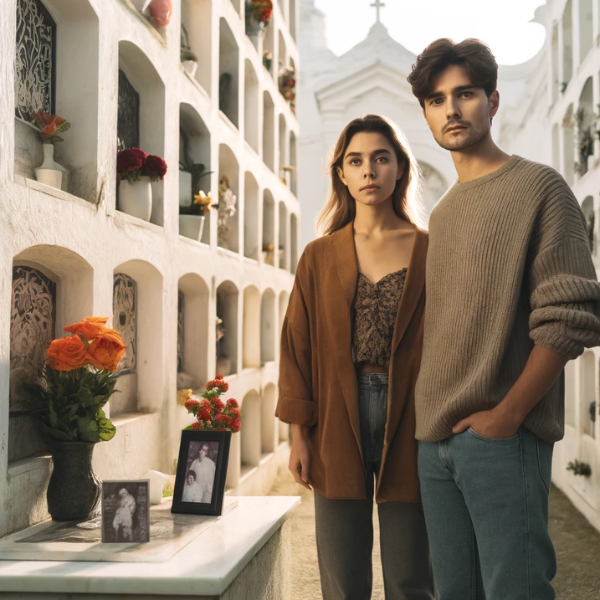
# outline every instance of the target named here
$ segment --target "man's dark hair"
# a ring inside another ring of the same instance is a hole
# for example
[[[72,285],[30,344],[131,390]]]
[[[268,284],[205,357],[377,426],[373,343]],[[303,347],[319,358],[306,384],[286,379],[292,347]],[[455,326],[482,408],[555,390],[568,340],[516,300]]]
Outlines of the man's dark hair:
[[[465,67],[474,86],[484,89],[488,99],[497,86],[498,68],[496,60],[489,47],[478,39],[467,39],[457,44],[447,38],[442,38],[433,42],[418,56],[410,74],[407,79],[412,88],[412,92],[419,101],[420,105],[424,108],[426,99],[433,94],[433,81],[435,77],[452,65],[459,65]]]

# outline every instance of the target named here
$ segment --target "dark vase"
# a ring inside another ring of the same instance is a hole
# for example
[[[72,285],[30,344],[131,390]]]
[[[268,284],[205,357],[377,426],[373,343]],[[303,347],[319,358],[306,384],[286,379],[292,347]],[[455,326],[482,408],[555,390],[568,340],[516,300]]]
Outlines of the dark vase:
[[[92,469],[92,455],[95,444],[84,442],[63,442],[54,440],[49,442],[53,461],[53,470],[47,492],[47,498],[48,510],[53,520],[60,521],[81,521],[86,520],[94,516],[94,511],[99,502],[101,491],[100,481]]]

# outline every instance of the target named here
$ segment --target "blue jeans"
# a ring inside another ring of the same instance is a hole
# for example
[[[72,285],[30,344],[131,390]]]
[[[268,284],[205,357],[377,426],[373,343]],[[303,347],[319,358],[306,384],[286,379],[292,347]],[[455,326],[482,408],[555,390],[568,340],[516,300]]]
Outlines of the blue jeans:
[[[388,375],[377,373],[358,373],[359,407],[362,447],[366,476],[366,499],[329,499],[315,491],[315,516],[317,548],[323,600],[367,600],[371,598],[372,584],[373,510],[374,482],[380,470],[387,413]],[[422,507],[420,503],[386,502],[377,505],[380,528],[381,557],[386,600],[433,600],[434,594],[426,530]]]
[[[548,532],[548,503],[553,445],[539,439],[522,426],[514,437],[496,440],[485,438],[471,429],[441,442],[419,442],[419,471],[421,490],[435,578],[440,600],[554,600],[555,594],[551,582],[557,570],[554,548]]]

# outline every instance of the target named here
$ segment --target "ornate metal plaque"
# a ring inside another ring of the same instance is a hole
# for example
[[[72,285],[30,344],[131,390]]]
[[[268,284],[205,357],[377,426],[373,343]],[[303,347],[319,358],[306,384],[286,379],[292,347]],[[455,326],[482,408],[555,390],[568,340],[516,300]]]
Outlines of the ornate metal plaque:
[[[47,10],[39,0],[17,0],[16,21],[15,91],[15,117],[27,123],[34,123],[32,115],[40,109],[52,114],[54,113],[55,83],[55,70],[56,26],[54,21]]]
[[[126,346],[126,350],[117,368],[117,374],[122,375],[135,373],[136,369],[137,339],[137,286],[135,280],[125,274],[117,273],[114,276],[113,301],[113,327],[121,333],[122,339]]]
[[[118,91],[118,121],[117,125],[118,141],[118,146],[119,150],[130,148],[139,147],[139,121],[140,99],[139,95],[122,70],[119,70]]]
[[[10,393],[9,406],[11,412],[28,411],[31,407],[31,401],[27,386],[39,382],[46,362],[46,351],[55,334],[55,318],[56,284],[37,269],[25,266],[13,267],[13,279],[11,305],[10,340]]]

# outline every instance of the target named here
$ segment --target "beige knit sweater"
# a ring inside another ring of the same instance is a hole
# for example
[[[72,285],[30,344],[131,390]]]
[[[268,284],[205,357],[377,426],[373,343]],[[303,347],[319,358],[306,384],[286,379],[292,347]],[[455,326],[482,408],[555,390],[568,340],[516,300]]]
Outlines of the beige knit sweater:
[[[454,183],[432,212],[426,275],[427,296],[423,356],[416,391],[417,440],[438,441],[451,437],[453,425],[475,412],[492,408],[502,400],[522,372],[534,344],[544,346],[572,359],[580,355],[585,347],[600,345],[600,290],[590,252],[585,221],[578,203],[564,179],[552,168],[513,156],[499,170],[465,183]],[[525,427],[544,440],[557,442],[564,435],[564,377],[562,375],[524,421]]]

